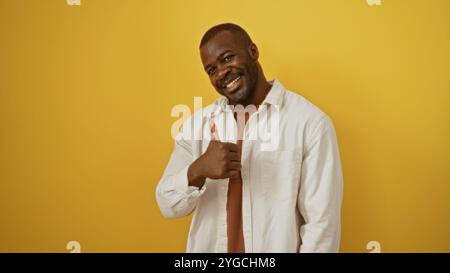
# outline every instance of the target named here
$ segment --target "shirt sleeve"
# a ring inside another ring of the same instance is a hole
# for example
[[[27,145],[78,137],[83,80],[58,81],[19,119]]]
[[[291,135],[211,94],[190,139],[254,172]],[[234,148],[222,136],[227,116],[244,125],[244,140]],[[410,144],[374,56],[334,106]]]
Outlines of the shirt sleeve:
[[[311,140],[306,146],[302,164],[302,171],[298,201],[298,208],[303,218],[304,223],[300,228],[300,234],[302,242],[298,252],[338,252],[340,241],[340,217],[343,189],[343,179],[340,159],[337,141],[334,127],[329,117],[325,116],[318,123],[312,135]]]
[[[187,172],[190,165],[193,161],[192,146],[190,141],[187,141],[179,137],[175,141],[174,148],[167,166],[162,177],[157,186],[156,191],[156,199],[159,207],[163,215],[167,218],[176,218],[188,215],[194,210],[198,202],[198,200],[205,190],[205,185],[201,188],[193,186],[189,186]]]

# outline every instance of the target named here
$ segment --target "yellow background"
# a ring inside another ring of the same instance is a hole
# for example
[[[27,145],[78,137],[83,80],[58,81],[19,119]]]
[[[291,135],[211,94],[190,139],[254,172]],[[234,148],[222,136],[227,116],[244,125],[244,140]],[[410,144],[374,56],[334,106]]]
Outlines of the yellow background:
[[[259,47],[262,65],[269,79],[277,78],[289,89],[297,91],[328,113],[334,120],[339,140],[345,180],[341,250],[345,252],[366,252],[367,241],[379,241],[383,252],[450,251],[450,77],[450,0],[383,0],[381,6],[370,6],[363,0],[243,1],[214,1],[82,0],[82,6],[68,6],[65,0],[0,0],[0,251],[66,252],[66,242],[73,240],[81,242],[81,252],[117,251],[160,252],[184,251],[190,219],[166,220],[161,216],[154,197],[155,187],[165,167],[173,146],[170,129],[176,118],[170,116],[172,106],[184,103],[193,108],[193,96],[202,96],[204,105],[217,97],[202,69],[198,52],[198,43],[204,31],[214,24],[231,21],[245,27]]]

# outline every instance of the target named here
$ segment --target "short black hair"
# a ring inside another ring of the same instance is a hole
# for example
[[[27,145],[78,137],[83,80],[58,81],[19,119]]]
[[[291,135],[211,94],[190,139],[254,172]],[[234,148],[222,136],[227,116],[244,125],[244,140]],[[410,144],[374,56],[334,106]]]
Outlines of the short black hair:
[[[238,37],[239,41],[242,41],[245,45],[249,45],[253,42],[252,41],[250,37],[246,31],[243,28],[236,24],[230,23],[224,23],[213,26],[208,30],[207,30],[203,36],[200,43],[200,48],[219,33],[223,31],[228,31]]]

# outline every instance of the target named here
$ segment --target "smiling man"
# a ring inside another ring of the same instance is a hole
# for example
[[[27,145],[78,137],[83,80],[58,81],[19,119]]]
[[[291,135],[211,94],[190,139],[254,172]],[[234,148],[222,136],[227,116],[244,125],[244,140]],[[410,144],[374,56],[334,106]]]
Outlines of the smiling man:
[[[267,81],[259,61],[259,51],[245,30],[237,25],[228,23],[214,26],[205,33],[200,44],[201,61],[212,85],[221,96],[215,103],[197,112],[185,121],[175,143],[172,155],[156,190],[157,201],[163,215],[168,218],[175,218],[193,214],[187,246],[187,252],[338,252],[340,239],[340,216],[343,183],[339,152],[334,128],[331,119],[318,108],[301,96],[285,89],[278,80]],[[270,137],[277,139],[276,144],[269,149],[263,144],[268,140],[261,137],[249,138],[258,133],[261,128],[271,128]],[[211,137],[201,139],[185,137],[191,135],[206,135]],[[191,126],[197,123],[203,125],[198,128]]]

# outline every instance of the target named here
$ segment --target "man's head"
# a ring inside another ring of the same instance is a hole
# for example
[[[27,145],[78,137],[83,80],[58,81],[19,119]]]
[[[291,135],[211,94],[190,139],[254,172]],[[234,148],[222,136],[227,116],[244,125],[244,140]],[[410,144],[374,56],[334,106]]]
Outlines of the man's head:
[[[260,75],[258,59],[259,55],[258,49],[249,36],[246,31],[239,26],[231,23],[227,23],[214,26],[205,33],[200,44],[200,53],[202,62],[212,84],[217,91],[229,99],[231,104],[243,104],[248,101],[251,96],[255,91],[257,82]]]

